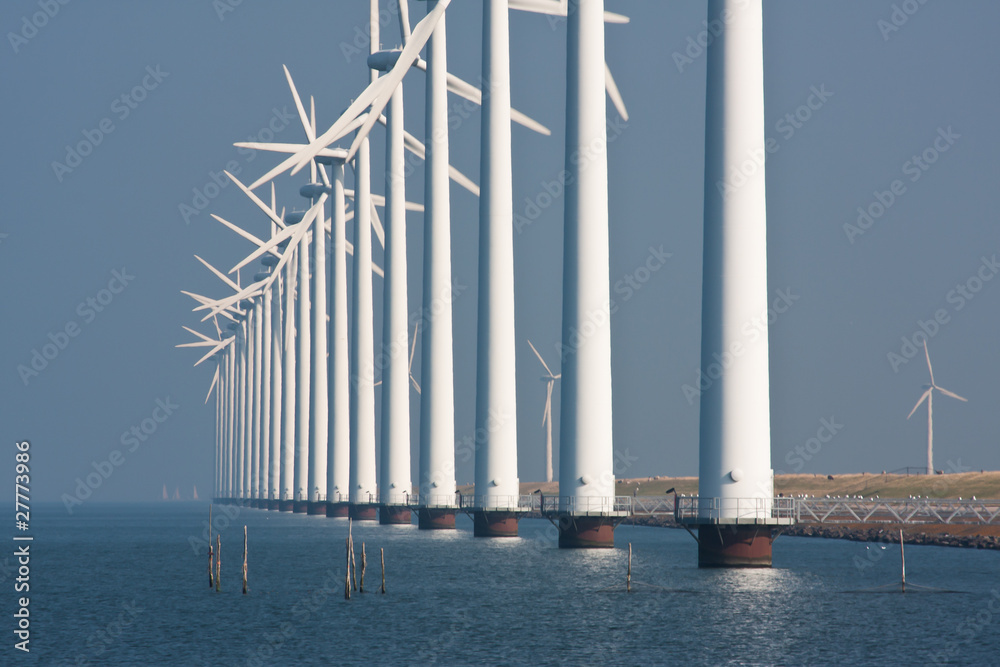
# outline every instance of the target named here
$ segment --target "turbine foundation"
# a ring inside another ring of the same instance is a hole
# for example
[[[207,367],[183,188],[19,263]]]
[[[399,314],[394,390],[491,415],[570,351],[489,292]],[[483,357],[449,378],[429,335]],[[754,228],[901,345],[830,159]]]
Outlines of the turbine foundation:
[[[702,525],[698,527],[698,563],[700,568],[766,568],[772,566],[772,528],[766,525],[760,526],[718,525]]]
[[[474,537],[518,537],[518,519],[517,512],[505,510],[477,510],[473,513],[474,529]]]
[[[324,501],[309,501],[308,506],[307,513],[310,515],[317,515],[326,516],[326,507],[327,503]]]
[[[330,518],[349,518],[349,503],[345,502],[326,502],[326,516]]]
[[[559,536],[559,548],[614,548],[614,528],[618,521],[614,517],[592,516],[576,516],[564,514],[558,518]]]
[[[381,505],[378,512],[380,525],[411,525],[412,513],[409,506],[392,505]]]
[[[377,505],[369,503],[349,503],[349,517],[354,520],[359,521],[375,521],[377,518]]]
[[[293,504],[293,509],[294,513],[308,513],[309,501],[307,500],[295,500]]]
[[[421,529],[454,529],[456,508],[432,508],[424,507],[418,509],[418,527]]]
[[[294,512],[294,501],[290,499],[283,499],[279,501],[279,505],[278,509],[282,512]]]

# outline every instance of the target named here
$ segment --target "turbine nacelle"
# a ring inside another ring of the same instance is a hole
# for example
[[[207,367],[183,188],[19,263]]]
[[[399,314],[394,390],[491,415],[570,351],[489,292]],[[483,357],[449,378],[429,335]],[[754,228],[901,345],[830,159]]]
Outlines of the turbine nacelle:
[[[401,49],[395,49],[391,50],[382,50],[369,55],[367,59],[367,64],[370,69],[382,72],[387,72],[393,68],[396,64],[402,51]]]
[[[308,199],[315,199],[325,193],[330,194],[331,188],[321,183],[309,183],[300,187],[299,191],[301,196]]]

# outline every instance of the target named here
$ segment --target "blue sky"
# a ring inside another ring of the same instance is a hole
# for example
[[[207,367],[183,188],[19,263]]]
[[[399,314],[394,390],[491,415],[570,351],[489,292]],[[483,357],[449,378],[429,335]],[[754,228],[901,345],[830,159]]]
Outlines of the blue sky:
[[[5,142],[0,261],[4,289],[0,426],[5,441],[32,440],[32,485],[38,498],[56,500],[119,450],[123,459],[91,495],[96,500],[156,499],[163,485],[208,495],[212,478],[213,409],[202,404],[212,370],[191,367],[197,353],[173,348],[198,321],[181,289],[221,296],[227,289],[192,258],[195,253],[228,270],[252,248],[208,216],[213,212],[263,235],[264,218],[220,172],[227,168],[249,182],[275,164],[273,156],[232,147],[250,138],[297,142],[304,137],[280,66],[288,65],[302,94],[315,96],[320,126],[331,123],[364,86],[366,2],[76,2],[16,1],[0,5]],[[937,383],[970,401],[935,400],[936,467],[999,468],[996,362],[998,235],[993,207],[1000,135],[996,125],[999,4],[987,1],[769,1],[765,2],[765,104],[769,142],[766,158],[768,197],[772,454],[774,470],[831,473],[889,470],[924,463],[926,412],[905,419],[928,378],[922,356],[911,356],[927,331]],[[631,116],[625,123],[609,105],[610,212],[615,443],[622,476],[697,474],[700,319],[705,61],[706,1],[608,0],[607,8],[631,16],[631,24],[607,26],[607,56]],[[520,478],[538,479],[544,474],[541,370],[525,341],[530,338],[557,372],[560,329],[562,203],[553,183],[563,166],[565,21],[515,12],[511,18],[513,104],[554,131],[544,138],[515,125],[513,132]],[[468,288],[455,300],[456,436],[471,437],[474,426],[477,200],[462,189],[452,188],[455,281]],[[456,0],[448,11],[449,69],[469,82],[479,81],[481,10],[476,2]],[[478,181],[479,112],[453,97],[452,163]],[[419,309],[422,219],[409,214],[410,311]],[[405,83],[407,129],[423,135],[423,74],[414,71]],[[278,179],[279,204],[301,208],[298,176]],[[806,458],[796,453],[831,422],[840,428]],[[423,170],[419,164],[407,182],[410,199],[421,199]],[[382,46],[397,46],[399,28],[392,18],[382,28]],[[383,168],[384,136],[375,131],[374,169]],[[52,356],[36,374],[25,373],[36,351]],[[471,461],[458,466],[459,482],[472,481]],[[647,274],[647,260],[668,253],[670,258]],[[146,420],[144,440],[125,435]],[[376,332],[380,331],[380,284],[376,283]],[[425,9],[413,2],[414,23]]]

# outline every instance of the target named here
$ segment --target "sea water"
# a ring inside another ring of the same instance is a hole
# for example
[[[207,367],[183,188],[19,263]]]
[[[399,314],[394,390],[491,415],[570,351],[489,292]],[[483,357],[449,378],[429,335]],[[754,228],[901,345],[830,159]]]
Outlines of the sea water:
[[[61,504],[33,505],[29,593],[15,593],[14,541],[0,561],[8,630],[0,664],[60,665],[512,665],[835,665],[1000,664],[1000,552],[927,546],[906,546],[907,593],[899,593],[900,546],[811,538],[779,537],[774,544],[773,569],[699,570],[696,541],[684,530],[621,525],[616,529],[614,550],[559,550],[556,529],[541,518],[520,521],[520,538],[473,538],[471,520],[460,514],[455,531],[423,531],[414,526],[381,526],[372,522],[355,522],[352,529],[359,570],[363,542],[368,556],[364,591],[344,600],[347,520],[215,505],[212,524],[222,529],[221,593],[208,586],[207,503],[90,504],[68,513]],[[17,597],[30,595],[30,654],[14,649]],[[243,526],[248,530],[248,595],[241,594]],[[632,546],[632,594],[625,591],[629,542]],[[380,548],[384,549],[387,594],[380,594]]]

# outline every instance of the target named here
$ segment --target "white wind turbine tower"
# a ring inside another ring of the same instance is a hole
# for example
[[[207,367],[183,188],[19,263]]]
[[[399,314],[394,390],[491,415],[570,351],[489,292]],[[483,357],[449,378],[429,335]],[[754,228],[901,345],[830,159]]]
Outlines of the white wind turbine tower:
[[[485,537],[516,536],[520,492],[517,463],[515,314],[514,303],[513,220],[511,133],[509,0],[485,0],[483,8],[481,175],[478,290],[476,422],[475,485],[473,503],[474,535]]]
[[[381,462],[378,487],[380,508],[379,519],[381,524],[409,524],[411,520],[409,501],[412,485],[410,467],[410,369],[405,365],[408,340],[404,130],[403,85],[399,84],[392,93],[388,111],[385,180],[386,195],[385,262],[382,357],[386,361],[382,371],[382,405]],[[389,71],[395,64],[400,51],[382,51],[371,55],[367,62],[373,70]]]
[[[560,379],[562,374],[553,374],[551,370],[537,350],[529,340],[528,343],[534,353],[545,370],[547,374],[541,377],[541,380],[546,383],[546,399],[543,414],[542,425],[545,431],[546,447],[546,481],[550,483],[553,479],[552,442],[552,413],[551,402],[555,380]]]
[[[443,11],[427,42],[427,63],[425,124],[426,130],[424,249],[423,258],[423,313],[436,313],[426,324],[422,342],[422,391],[421,395],[418,526],[425,529],[454,529],[457,486],[455,476],[453,341],[451,299],[451,219],[450,214],[446,39],[446,18]],[[428,17],[447,6],[447,0],[428,0],[427,5]],[[444,308],[433,308],[440,301],[444,301]]]
[[[723,196],[715,186],[765,141],[763,37],[762,0],[709,0],[709,16],[731,16],[725,30],[708,48],[706,97],[701,362],[706,372],[717,362],[714,356],[742,345],[745,351],[700,398],[699,489],[697,516],[684,522],[698,526],[699,567],[771,567],[773,527],[789,519],[773,515],[773,472],[771,468],[768,344],[767,331],[753,345],[745,345],[744,324],[768,308],[767,282],[766,183],[763,168],[736,191]]]
[[[927,446],[927,474],[930,475],[934,474],[933,458],[933,437],[932,404],[934,390],[938,390],[943,394],[967,403],[967,399],[960,396],[950,391],[940,387],[935,382],[926,341],[924,341],[925,357],[926,357],[931,383],[928,385],[924,385],[925,390],[916,404],[907,417],[908,420],[915,412],[920,405],[926,400],[928,405],[928,418],[927,423],[928,427]]]
[[[607,154],[603,149],[585,163],[578,156],[595,153],[590,146],[606,146],[606,78],[603,0],[571,0],[568,7],[567,52],[566,136],[565,147],[567,179],[565,205],[562,325],[563,360],[559,492],[559,547],[613,547],[616,522],[612,417],[611,334],[606,308],[610,290]]]

